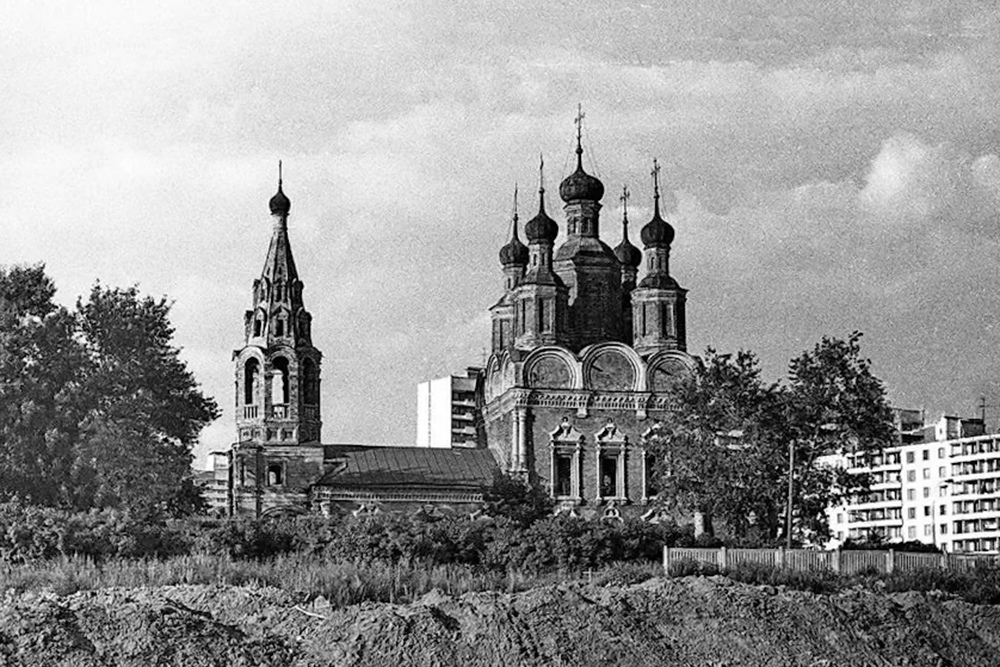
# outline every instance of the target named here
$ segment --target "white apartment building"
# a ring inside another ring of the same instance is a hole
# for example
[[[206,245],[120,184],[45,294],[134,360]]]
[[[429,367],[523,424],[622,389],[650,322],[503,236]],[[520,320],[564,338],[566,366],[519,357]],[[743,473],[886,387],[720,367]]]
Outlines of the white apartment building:
[[[420,383],[417,388],[417,434],[416,443],[418,447],[448,448],[455,447],[478,447],[475,419],[476,406],[475,401],[476,378],[481,369],[470,366],[463,375],[452,375]]]
[[[877,534],[886,542],[919,541],[936,545],[950,552],[996,552],[1000,547],[1000,434],[985,435],[982,420],[946,416],[929,425],[917,427],[913,411],[897,411],[900,444],[868,457],[845,455],[827,457],[826,463],[845,466],[854,471],[871,473],[872,479],[869,493],[846,505],[828,510],[833,540],[828,546],[835,547],[847,539],[863,541]]]

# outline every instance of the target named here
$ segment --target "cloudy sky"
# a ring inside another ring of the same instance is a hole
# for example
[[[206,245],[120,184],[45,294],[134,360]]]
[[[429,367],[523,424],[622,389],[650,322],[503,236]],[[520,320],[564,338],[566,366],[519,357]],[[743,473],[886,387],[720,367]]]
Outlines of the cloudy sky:
[[[750,349],[759,354],[768,379],[780,379],[789,359],[825,336],[864,332],[863,346],[896,405],[972,415],[980,394],[1000,405],[1000,11],[994,1],[869,2],[656,0],[605,2],[170,2],[155,10],[129,3],[13,1],[0,27],[0,265],[44,261],[68,305],[98,280],[172,298],[178,344],[204,388],[224,407],[224,417],[205,431],[199,452],[227,447],[233,434],[231,351],[241,344],[242,319],[271,234],[267,203],[276,186],[276,161],[284,159],[292,242],[314,320],[315,343],[324,351],[324,441],[409,443],[415,439],[415,384],[480,362],[489,340],[488,312],[503,286],[496,252],[507,234],[514,184],[531,193],[536,187],[538,154],[546,156],[550,212],[559,210],[554,187],[571,169],[576,104],[584,105],[586,164],[607,186],[602,237],[613,246],[620,239],[621,208],[615,196],[626,182],[633,193],[629,217],[641,224],[650,217],[650,166],[659,157],[665,184],[675,195],[672,272],[687,289],[691,351]],[[521,198],[525,217],[537,206],[531,195]]]

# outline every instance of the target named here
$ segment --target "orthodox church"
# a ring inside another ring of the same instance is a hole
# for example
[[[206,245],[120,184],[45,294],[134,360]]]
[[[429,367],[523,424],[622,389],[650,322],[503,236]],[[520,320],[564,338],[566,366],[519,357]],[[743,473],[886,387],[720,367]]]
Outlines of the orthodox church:
[[[643,506],[655,492],[644,445],[665,413],[670,384],[694,369],[694,359],[686,353],[686,292],[669,273],[669,256],[675,230],[660,212],[659,166],[653,166],[653,218],[639,231],[644,253],[629,242],[627,207],[622,220],[622,241],[614,250],[600,239],[600,211],[605,185],[584,170],[579,117],[577,121],[576,168],[559,186],[566,222],[566,236],[556,250],[559,226],[546,212],[544,178],[540,178],[537,214],[523,226],[527,245],[520,240],[516,211],[509,242],[500,249],[504,294],[492,308],[492,354],[476,381],[478,447],[441,449],[321,443],[321,352],[311,344],[312,317],[303,304],[304,286],[294,262],[288,232],[290,201],[283,191],[279,165],[278,191],[269,202],[274,228],[262,273],[252,284],[252,308],[245,313],[243,345],[234,352],[237,439],[229,450],[213,454],[215,506],[229,514],[253,514],[353,511],[431,505],[469,508],[477,505],[497,470],[515,475],[548,491],[563,506]]]
[[[695,361],[686,351],[686,292],[670,274],[669,257],[675,230],[660,213],[659,166],[653,168],[653,217],[640,231],[643,253],[628,238],[627,189],[623,194],[622,242],[613,250],[600,239],[600,211],[605,189],[601,181],[584,171],[578,118],[576,168],[558,187],[566,221],[566,238],[556,250],[559,225],[547,214],[543,178],[538,193],[538,213],[524,225],[527,246],[519,239],[516,214],[509,242],[499,250],[504,276],[504,294],[491,309],[492,353],[479,383],[484,440],[503,469],[547,490],[562,505],[644,505],[656,491],[644,445],[658,430],[658,420],[665,418],[670,385],[693,370]],[[637,283],[640,264],[646,273]]]

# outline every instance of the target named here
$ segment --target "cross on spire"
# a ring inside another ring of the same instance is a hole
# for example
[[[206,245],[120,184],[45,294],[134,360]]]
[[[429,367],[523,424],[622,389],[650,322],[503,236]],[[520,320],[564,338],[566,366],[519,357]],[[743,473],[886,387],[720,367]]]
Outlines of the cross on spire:
[[[577,141],[578,151],[582,150],[581,149],[582,129],[582,123],[585,117],[585,113],[582,110],[582,103],[578,103],[578,113],[574,121],[577,129]]]
[[[282,183],[282,161],[283,160],[279,159],[279,188],[281,187]]]
[[[544,185],[544,158],[543,154],[540,154],[539,171],[539,193],[543,195],[545,190]]]
[[[660,214],[659,201],[660,197],[659,186],[659,176],[661,169],[657,159],[654,157],[653,164],[653,169],[651,173],[654,183],[654,213],[656,218],[660,218]]]
[[[515,185],[513,199],[513,219],[515,226],[518,219],[518,185],[516,182]]]
[[[621,195],[618,199],[622,202],[623,210],[623,222],[627,223],[627,205],[630,198],[630,194],[627,185],[623,185],[623,190]]]

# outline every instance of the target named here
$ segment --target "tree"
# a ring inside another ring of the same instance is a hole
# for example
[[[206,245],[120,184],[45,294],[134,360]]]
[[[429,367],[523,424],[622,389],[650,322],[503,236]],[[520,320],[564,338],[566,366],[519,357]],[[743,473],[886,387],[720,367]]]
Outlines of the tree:
[[[203,396],[172,342],[174,331],[168,320],[170,305],[166,300],[140,296],[136,288],[112,289],[95,284],[87,301],[77,300],[78,329],[90,361],[82,388],[94,400],[81,426],[78,469],[86,483],[78,485],[79,503],[100,506],[123,506],[148,510],[184,502],[178,496],[190,487],[192,449],[202,428],[219,416],[219,410],[213,399]]]
[[[827,507],[852,494],[868,490],[867,476],[849,474],[843,470],[817,464],[817,458],[825,454],[843,451],[858,454],[877,452],[896,443],[892,411],[886,400],[884,384],[871,372],[871,361],[861,356],[860,346],[861,332],[854,332],[845,340],[825,336],[816,346],[791,361],[785,401],[786,438],[794,449],[794,507],[799,516],[800,529],[805,535],[828,536]]]
[[[52,505],[66,503],[69,492],[66,484],[74,465],[74,446],[83,412],[79,391],[81,371],[86,365],[86,358],[75,337],[75,320],[67,310],[54,304],[55,287],[41,265],[25,267],[0,268],[0,500],[19,497],[30,503]]]
[[[680,509],[723,520],[730,534],[745,540],[775,541],[786,530],[789,478],[792,482],[792,502],[799,538],[815,539],[829,534],[825,509],[851,494],[867,490],[867,477],[819,463],[819,456],[836,451],[869,452],[894,444],[892,417],[881,381],[871,373],[870,362],[860,355],[859,332],[844,340],[824,337],[815,347],[792,360],[786,386],[763,384],[756,356],[744,350],[733,356],[710,349],[692,377],[678,384],[672,397],[670,415],[648,447],[656,459],[662,499]]]
[[[203,427],[219,415],[214,400],[203,395],[173,345],[168,302],[140,296],[137,289],[109,289],[96,284],[86,301],[78,300],[76,314],[54,304],[55,286],[40,266],[0,269],[0,501],[18,497],[28,503],[84,509],[95,507],[122,507],[142,511],[182,511],[198,504],[190,482],[191,449]]]
[[[706,532],[711,532],[711,518],[723,519],[731,532],[744,535],[750,530],[750,518],[774,517],[773,491],[776,462],[771,435],[780,414],[778,387],[762,383],[757,359],[751,352],[741,351],[735,355],[721,354],[710,348],[694,374],[677,385],[672,396],[669,419],[661,425],[660,434],[646,444],[657,462],[655,470],[660,480],[660,496],[676,508],[694,513],[704,519]]]

